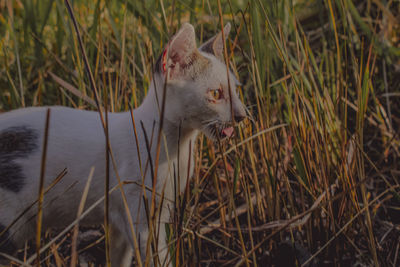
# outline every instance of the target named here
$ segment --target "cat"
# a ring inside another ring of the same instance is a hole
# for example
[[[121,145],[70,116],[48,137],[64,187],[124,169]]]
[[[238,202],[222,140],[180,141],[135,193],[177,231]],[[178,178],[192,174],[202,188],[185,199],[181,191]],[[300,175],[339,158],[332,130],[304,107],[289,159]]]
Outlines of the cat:
[[[171,258],[167,245],[165,223],[169,223],[176,191],[183,192],[188,178],[193,174],[195,141],[200,131],[213,141],[232,136],[234,122],[242,121],[246,116],[246,110],[236,91],[238,81],[225,64],[223,53],[224,44],[231,27],[229,23],[224,27],[223,35],[221,31],[198,48],[196,42],[194,27],[186,22],[167,44],[154,66],[153,79],[143,103],[133,111],[136,133],[130,112],[108,114],[109,141],[117,171],[110,162],[110,189],[118,184],[116,173],[123,181],[135,181],[122,185],[135,232],[133,236],[121,191],[117,189],[110,194],[109,204],[110,232],[110,254],[112,266],[131,266],[132,252],[137,245],[140,250],[139,256],[144,263],[150,247],[151,258],[163,266],[171,266]],[[23,247],[25,241],[34,237],[36,230],[36,214],[38,209],[36,205],[29,209],[15,223],[11,224],[23,211],[38,199],[41,163],[47,110],[50,109],[46,163],[43,188],[48,188],[64,168],[68,173],[44,195],[42,231],[49,228],[63,229],[75,219],[90,169],[94,167],[93,179],[88,192],[85,208],[89,207],[104,195],[106,165],[105,134],[98,112],[78,110],[65,107],[34,107],[15,110],[0,115],[0,234],[0,252],[12,254],[18,248]],[[152,247],[147,245],[149,227],[147,215],[151,206],[152,190],[155,180],[156,202],[159,207],[154,214],[158,226]],[[80,221],[80,225],[100,225],[104,220],[104,206],[100,203]],[[157,148],[158,132],[162,124],[162,134],[157,162]],[[146,212],[143,198],[144,190],[148,201],[148,207]],[[164,115],[161,119],[163,98],[165,102]],[[158,173],[153,181],[156,168]]]

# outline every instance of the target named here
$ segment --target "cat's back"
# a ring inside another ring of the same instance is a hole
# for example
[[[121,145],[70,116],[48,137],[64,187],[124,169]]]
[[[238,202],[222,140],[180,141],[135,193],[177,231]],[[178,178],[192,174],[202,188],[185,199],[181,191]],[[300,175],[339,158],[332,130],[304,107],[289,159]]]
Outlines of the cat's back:
[[[16,127],[24,125],[36,128],[44,128],[46,119],[47,110],[50,109],[50,122],[62,128],[71,126],[93,126],[100,123],[97,112],[74,109],[73,108],[58,106],[50,106],[48,107],[32,107],[22,108],[6,112],[0,114],[0,131],[9,127]],[[49,126],[53,128],[54,125]]]
[[[96,141],[104,136],[103,128],[99,116],[98,112],[92,111],[80,110],[67,107],[57,106],[49,107],[35,107],[23,108],[14,110],[0,114],[0,139],[5,135],[9,135],[17,131],[36,136],[36,145],[42,144],[46,121],[47,111],[50,110],[49,117],[49,137],[50,147],[55,146],[66,145],[66,143],[75,143],[86,142],[89,144]]]
[[[47,170],[53,176],[60,172],[64,167],[69,167],[69,172],[76,172],[76,175],[88,166],[97,165],[101,162],[104,156],[105,144],[105,135],[98,111],[89,111],[57,106],[50,107],[35,107],[19,109],[0,114],[0,153],[2,158],[2,162],[18,161],[24,169],[37,172],[42,156],[42,150],[44,139],[47,111],[50,110],[49,116],[49,120],[47,152]],[[126,141],[125,127],[123,127],[125,117],[123,113],[109,113],[108,118],[111,143],[117,147],[123,146]],[[4,164],[0,164],[0,176],[7,176],[2,169],[4,169]]]
[[[39,121],[37,120],[40,120],[42,116],[46,116],[46,111],[45,107],[29,107],[27,108],[22,108],[9,111],[2,113],[0,113],[0,130],[3,130],[9,127],[14,127],[19,124],[26,124],[33,125]]]

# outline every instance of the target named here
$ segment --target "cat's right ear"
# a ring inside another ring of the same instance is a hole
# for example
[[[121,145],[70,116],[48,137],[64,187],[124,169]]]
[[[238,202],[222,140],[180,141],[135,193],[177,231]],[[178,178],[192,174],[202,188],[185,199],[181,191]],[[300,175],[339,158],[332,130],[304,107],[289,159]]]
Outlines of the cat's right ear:
[[[229,34],[231,27],[230,23],[228,22],[225,26],[223,30],[223,34],[222,35],[222,31],[217,34],[213,37],[200,46],[199,50],[213,55],[219,59],[223,62],[224,62],[223,50],[224,44]]]
[[[178,32],[174,35],[161,55],[159,67],[164,75],[169,74],[168,80],[170,81],[180,79],[187,78],[188,75],[193,76],[193,68],[198,69],[198,64],[202,65],[202,59],[204,60],[203,56],[198,52],[195,37],[195,31],[193,26],[188,23],[184,23]]]

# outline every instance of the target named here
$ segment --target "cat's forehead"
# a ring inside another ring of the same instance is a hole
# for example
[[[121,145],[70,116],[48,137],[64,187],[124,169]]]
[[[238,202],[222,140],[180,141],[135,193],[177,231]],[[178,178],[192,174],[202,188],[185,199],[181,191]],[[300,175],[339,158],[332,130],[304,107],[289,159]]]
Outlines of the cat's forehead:
[[[202,52],[200,53],[209,60],[211,64],[208,64],[208,70],[204,72],[204,76],[202,75],[204,77],[198,77],[205,80],[203,81],[211,85],[209,86],[217,87],[221,85],[225,87],[228,87],[228,74],[229,76],[229,82],[231,87],[236,87],[239,82],[237,80],[231,71],[229,70],[227,76],[227,69],[226,65],[214,56],[210,54]]]

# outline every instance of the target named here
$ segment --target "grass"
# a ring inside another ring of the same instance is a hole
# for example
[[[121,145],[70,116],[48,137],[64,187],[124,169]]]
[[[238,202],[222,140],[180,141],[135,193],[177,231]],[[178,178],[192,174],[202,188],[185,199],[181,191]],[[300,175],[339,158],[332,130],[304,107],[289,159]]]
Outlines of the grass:
[[[82,41],[99,95],[98,99],[112,112],[127,111],[130,106],[137,107],[145,95],[150,82],[152,65],[171,35],[186,21],[193,23],[200,42],[208,38],[221,28],[221,22],[232,22],[232,32],[226,48],[231,68],[241,81],[240,96],[249,108],[254,119],[240,128],[236,138],[227,143],[214,144],[203,137],[198,140],[195,173],[185,194],[179,196],[176,206],[175,224],[171,229],[171,248],[176,250],[176,266],[270,266],[293,266],[297,265],[332,266],[367,265],[398,266],[400,262],[400,194],[399,137],[400,5],[398,1],[369,0],[365,1],[338,0],[312,1],[279,0],[168,1],[74,0],[73,7],[82,37]],[[0,112],[27,106],[61,105],[84,109],[95,109],[97,99],[92,92],[77,38],[64,2],[60,0],[0,1]],[[62,235],[41,257],[47,265],[52,258],[58,265],[69,264],[71,247],[68,235]],[[101,251],[104,245],[99,241],[91,246]]]

